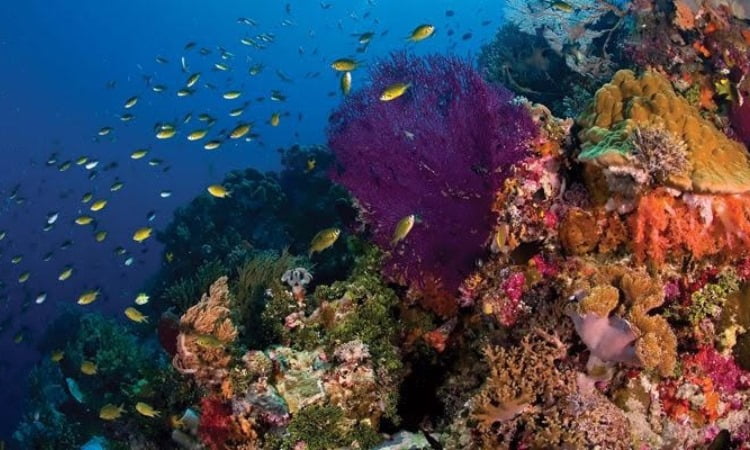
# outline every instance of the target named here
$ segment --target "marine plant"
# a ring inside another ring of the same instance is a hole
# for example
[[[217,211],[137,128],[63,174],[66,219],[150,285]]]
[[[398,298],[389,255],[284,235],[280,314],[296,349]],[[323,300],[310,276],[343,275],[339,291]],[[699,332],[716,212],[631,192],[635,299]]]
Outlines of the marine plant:
[[[418,289],[430,280],[439,281],[447,292],[454,293],[480,253],[493,219],[491,208],[493,194],[507,174],[510,166],[524,157],[527,141],[536,135],[536,128],[525,108],[512,102],[512,95],[504,88],[487,84],[470,64],[457,58],[438,56],[418,57],[405,53],[396,53],[374,66],[369,85],[346,98],[341,106],[331,115],[329,123],[329,145],[336,156],[337,166],[329,172],[332,179],[347,188],[357,200],[370,227],[374,242],[391,253],[384,267],[390,277]],[[409,214],[417,214],[419,220],[405,239],[392,249],[391,242],[396,224]],[[409,87],[402,96],[392,101],[380,101],[381,93],[396,83],[407,83]]]
[[[234,296],[233,309],[235,321],[240,327],[240,339],[251,348],[264,348],[279,341],[281,336],[273,325],[262,318],[268,304],[267,299],[274,296],[279,296],[284,289],[281,279],[285,271],[300,266],[302,262],[300,258],[292,256],[285,250],[280,253],[270,250],[262,252],[258,252],[237,269],[237,281],[234,285]]]

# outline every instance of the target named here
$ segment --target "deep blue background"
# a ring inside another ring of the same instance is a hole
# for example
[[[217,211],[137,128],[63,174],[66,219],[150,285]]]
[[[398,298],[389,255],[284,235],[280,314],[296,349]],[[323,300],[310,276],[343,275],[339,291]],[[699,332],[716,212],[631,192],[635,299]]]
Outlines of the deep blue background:
[[[140,246],[130,239],[134,230],[145,225],[148,210],[158,212],[152,226],[162,228],[169,222],[173,209],[203,192],[208,184],[220,181],[227,170],[250,166],[265,170],[278,168],[277,148],[294,144],[324,144],[327,115],[340,100],[337,74],[328,66],[336,58],[350,56],[369,62],[394,50],[409,47],[418,53],[440,52],[475,58],[481,44],[492,37],[501,19],[500,3],[489,0],[456,1],[430,0],[325,1],[332,6],[324,10],[318,1],[281,2],[162,0],[95,1],[26,0],[0,3],[0,227],[8,233],[0,243],[0,312],[0,397],[0,436],[8,439],[23,408],[24,381],[31,366],[43,357],[35,347],[47,324],[57,316],[64,305],[107,312],[125,320],[122,311],[161,264],[161,247],[153,238]],[[201,126],[196,116],[206,111],[219,120],[212,131],[233,127],[239,121],[226,113],[249,99],[250,104],[241,119],[254,122],[260,138],[253,142],[229,142],[213,153],[185,139],[186,134]],[[74,165],[66,173],[44,164],[54,151],[61,161],[85,155],[100,161],[97,178],[91,181],[85,168]],[[156,141],[153,128],[156,121],[177,121],[190,111],[194,117],[171,141]],[[196,95],[179,99],[175,93],[188,77],[179,69],[180,56],[185,56],[191,71],[203,72]],[[406,44],[405,37],[419,23],[434,23],[438,29],[433,39],[417,44]],[[240,44],[240,38],[275,33],[276,40],[263,51]],[[104,210],[92,214],[80,200],[85,191],[110,201]],[[139,94],[140,102],[129,111],[137,117],[127,124],[119,120],[125,98]],[[229,73],[211,70],[219,59],[218,45],[233,53]],[[366,53],[358,54],[355,34],[373,30],[377,34]],[[85,289],[101,288],[100,299],[83,308],[74,302]],[[97,217],[96,225],[78,226],[72,221],[83,212]],[[113,249],[123,245],[136,260],[132,266],[124,267],[125,256],[115,256]],[[155,94],[144,82],[144,75],[169,88],[165,94]],[[42,232],[47,213],[59,211],[59,220],[50,232]],[[129,160],[132,150],[149,147],[152,153],[140,161]],[[272,112],[288,113],[276,129],[266,124]],[[241,88],[244,96],[232,102],[221,98],[222,92]],[[75,273],[67,282],[56,280],[65,265],[74,265]],[[96,132],[105,125],[116,128],[112,135],[96,141]],[[265,70],[255,78],[247,75],[249,65],[264,63]],[[268,97],[274,88],[288,96],[286,102],[271,102]],[[354,72],[354,89],[366,79],[366,67]],[[117,177],[126,184],[121,191],[112,193],[108,188]],[[109,231],[104,243],[94,242],[94,229]],[[238,16],[251,18],[259,23],[254,27],[237,23]],[[47,302],[38,306],[32,301],[41,292],[48,292]],[[31,271],[29,282],[20,285],[17,277],[24,271]],[[164,160],[163,166],[151,167],[146,163],[153,156]],[[23,204],[8,198],[16,185]],[[115,161],[120,167],[103,173],[102,166]],[[75,242],[67,251],[58,248],[67,238]],[[165,66],[154,61],[157,54],[170,60]],[[280,80],[276,69],[293,79],[292,83]],[[212,50],[208,57],[197,54],[200,46]],[[41,261],[47,251],[55,251],[51,262]],[[171,198],[159,198],[160,190],[172,190]],[[198,44],[192,51],[183,50],[189,40]],[[24,257],[16,266],[9,261],[16,254]],[[16,345],[12,339],[21,331],[24,340]],[[205,81],[218,86],[215,91],[204,87]],[[115,88],[106,88],[107,81],[115,81]],[[456,12],[447,18],[447,8]]]

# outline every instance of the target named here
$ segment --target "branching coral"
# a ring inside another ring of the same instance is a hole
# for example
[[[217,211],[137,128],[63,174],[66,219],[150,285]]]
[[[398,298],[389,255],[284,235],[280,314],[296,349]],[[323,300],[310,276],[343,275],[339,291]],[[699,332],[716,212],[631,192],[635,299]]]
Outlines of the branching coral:
[[[662,184],[668,181],[671,175],[683,176],[690,172],[690,162],[687,158],[687,144],[679,137],[664,128],[655,126],[645,126],[636,128],[632,137],[633,153],[636,159],[652,177],[656,183]]]
[[[226,379],[232,358],[227,348],[237,338],[237,330],[231,319],[229,289],[226,277],[221,277],[211,285],[208,293],[203,295],[200,302],[188,309],[180,320],[181,331],[178,337],[178,351],[173,360],[173,366],[183,374],[191,374],[199,384],[208,387],[217,387]]]
[[[535,127],[524,108],[511,103],[511,95],[507,90],[487,84],[469,64],[457,59],[440,56],[420,58],[397,52],[390,60],[382,61],[375,66],[370,85],[347,98],[330,119],[329,143],[339,163],[339,169],[331,172],[333,179],[348,188],[357,199],[372,227],[374,241],[384,249],[390,249],[393,230],[398,221],[413,213],[421,218],[401,244],[392,250],[386,269],[391,276],[418,288],[425,276],[440,280],[448,293],[454,293],[480,253],[492,220],[491,205],[493,191],[503,179],[509,166],[524,156],[526,142],[535,135]],[[410,83],[410,88],[402,97],[387,103],[378,100],[384,89],[396,82]]]
[[[586,447],[599,445],[612,449],[628,448],[629,425],[623,414],[600,393],[586,377],[567,366],[567,349],[559,336],[540,329],[534,329],[516,346],[507,348],[488,348],[486,353],[491,374],[480,392],[471,402],[473,406],[472,417],[477,425],[476,437],[481,448],[513,448],[515,443],[532,448],[555,448],[562,446]]]

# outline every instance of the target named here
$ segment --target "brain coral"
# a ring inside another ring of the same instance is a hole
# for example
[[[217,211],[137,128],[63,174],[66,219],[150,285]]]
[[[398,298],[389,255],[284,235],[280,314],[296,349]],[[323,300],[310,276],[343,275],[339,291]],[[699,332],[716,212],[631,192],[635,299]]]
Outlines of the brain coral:
[[[731,140],[706,119],[683,98],[674,91],[668,79],[654,71],[647,71],[639,78],[630,70],[621,70],[616,73],[611,81],[598,90],[593,101],[578,121],[582,128],[578,135],[582,143],[582,150],[579,156],[581,161],[603,167],[632,165],[630,156],[633,148],[631,137],[638,128],[655,126],[663,128],[680,138],[687,144],[687,153],[690,169],[684,173],[674,173],[666,178],[665,185],[682,190],[709,193],[741,193],[750,191],[750,163],[747,150],[741,143]]]

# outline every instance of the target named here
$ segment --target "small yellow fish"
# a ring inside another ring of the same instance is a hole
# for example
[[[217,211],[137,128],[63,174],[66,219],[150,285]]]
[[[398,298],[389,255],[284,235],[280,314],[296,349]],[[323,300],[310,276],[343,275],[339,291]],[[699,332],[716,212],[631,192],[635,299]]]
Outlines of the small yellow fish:
[[[207,150],[214,150],[220,147],[221,143],[221,141],[215,140],[211,140],[204,144],[204,149]]]
[[[735,92],[733,88],[730,80],[726,78],[722,78],[714,82],[714,86],[716,94],[727,99],[727,100],[734,101],[735,97]]]
[[[308,173],[314,170],[316,166],[316,161],[313,157],[312,159],[308,159],[306,163],[306,168],[305,173]]]
[[[225,71],[229,70],[229,66],[223,63],[215,63],[214,66],[217,70],[224,71]]]
[[[79,225],[87,225],[92,223],[93,222],[93,218],[89,216],[82,215],[75,219],[75,223]]]
[[[237,139],[241,138],[247,134],[250,130],[252,125],[248,124],[240,124],[232,130],[229,136],[232,139]]]
[[[280,121],[280,114],[278,113],[273,113],[270,118],[269,122],[271,126],[275,127],[279,125]]]
[[[201,334],[203,335],[198,335],[196,339],[196,343],[201,346],[208,348],[221,348],[225,344],[215,336],[210,334]]]
[[[143,305],[147,304],[150,298],[146,293],[140,292],[135,299],[135,304],[139,305]]]
[[[23,256],[22,255],[18,255],[13,257],[12,257],[11,261],[13,264],[17,264],[21,262],[23,260]]]
[[[176,130],[173,126],[167,125],[165,125],[161,127],[160,128],[156,135],[157,139],[168,139],[172,137],[176,134]]]
[[[80,366],[80,370],[83,374],[91,376],[97,374],[97,367],[95,363],[91,361],[85,360],[84,360]]]
[[[201,73],[195,73],[191,75],[190,75],[186,82],[186,87],[188,88],[192,88],[197,82],[200,79]]]
[[[94,235],[96,242],[102,243],[106,238],[107,236],[107,232],[102,230],[103,231],[99,231]]]
[[[80,166],[86,164],[88,161],[88,157],[84,156],[80,157],[75,161],[76,164]]]
[[[551,8],[564,12],[569,13],[574,11],[574,7],[570,4],[566,2],[561,0],[553,1],[550,5]]]
[[[245,108],[243,107],[239,107],[241,108],[236,108],[230,111],[229,114],[230,117],[237,117],[243,114]]]
[[[68,279],[69,279],[73,272],[73,268],[71,267],[67,267],[59,274],[58,279],[60,281],[64,281]]]
[[[113,131],[113,128],[108,126],[102,128],[98,131],[98,135],[101,136],[105,136],[109,134]]]
[[[94,212],[96,212],[102,210],[107,204],[107,200],[101,199],[95,202],[90,206],[90,210]]]
[[[148,417],[152,418],[156,417],[160,415],[159,411],[153,409],[153,407],[143,402],[138,402],[135,407],[136,411],[142,415]]]
[[[412,32],[408,38],[409,41],[414,42],[418,42],[428,38],[433,35],[435,31],[435,26],[428,24],[422,24],[415,28]]]
[[[340,80],[340,88],[343,95],[347,95],[350,93],[352,85],[352,75],[350,71],[347,71],[342,73]]]
[[[394,83],[386,88],[381,95],[379,99],[382,101],[391,101],[396,99],[403,95],[411,86],[411,83]]]
[[[136,230],[133,235],[133,240],[140,243],[151,237],[152,233],[152,228],[148,227],[143,227]]]
[[[201,129],[193,131],[189,135],[188,133],[187,139],[190,141],[196,141],[204,138],[206,135],[208,131],[207,129]]]
[[[131,159],[136,160],[140,159],[144,157],[148,154],[148,150],[146,149],[140,149],[135,151],[130,154]]]
[[[350,72],[354,70],[358,67],[358,62],[352,59],[348,58],[341,58],[332,62],[331,66],[334,70],[344,72]]]
[[[498,253],[502,252],[506,254],[509,249],[509,244],[508,240],[510,231],[510,226],[506,223],[501,223],[498,227],[492,239],[490,248],[493,253]]]
[[[138,100],[138,96],[133,96],[126,100],[124,104],[124,108],[127,109],[131,108],[137,104]]]
[[[412,214],[401,219],[396,225],[394,229],[393,236],[391,242],[391,246],[395,246],[397,243],[406,238],[406,237],[412,229],[416,221],[416,215]]]
[[[58,350],[53,351],[50,358],[53,362],[57,363],[61,361],[64,357],[64,351],[58,349]]]
[[[140,311],[133,307],[129,307],[124,310],[125,315],[131,320],[137,323],[141,323],[148,322],[148,316],[143,315]]]
[[[208,186],[207,191],[213,196],[217,198],[223,198],[230,197],[230,192],[225,189],[222,185],[215,184],[213,185]]]
[[[89,290],[80,295],[77,303],[80,305],[87,305],[92,303],[97,300],[99,292],[98,290]]]
[[[189,96],[193,94],[193,92],[191,89],[187,88],[184,88],[177,91],[177,96],[180,97],[184,97]]]
[[[308,257],[312,257],[315,252],[321,252],[334,244],[338,238],[341,232],[341,230],[337,228],[328,228],[322,230],[315,235],[311,242]]]
[[[185,426],[185,424],[181,417],[175,414],[174,414],[170,416],[169,421],[170,426],[175,429],[180,429]]]
[[[107,421],[115,420],[121,417],[122,414],[125,410],[123,404],[117,406],[113,404],[109,403],[100,408],[99,417],[104,420],[109,420]]]
[[[89,192],[87,193],[85,193],[82,197],[82,203],[87,203],[92,200],[93,196],[93,194]]]
[[[119,181],[116,181],[111,185],[110,190],[111,192],[115,192],[121,190],[124,185],[124,183]]]
[[[231,90],[233,91],[228,91],[223,94],[223,98],[229,100],[237,99],[242,95],[241,91],[235,90]]]
[[[23,342],[24,336],[23,331],[20,331],[15,335],[13,339],[14,343],[19,344],[22,342]]]
[[[28,280],[30,276],[30,272],[27,271],[19,275],[18,280],[19,283],[24,283]]]

